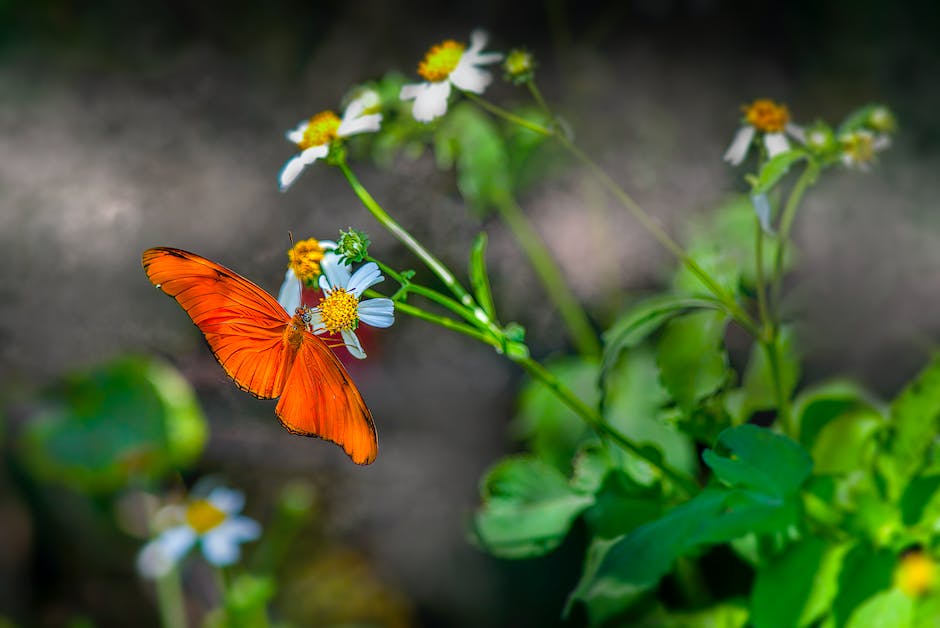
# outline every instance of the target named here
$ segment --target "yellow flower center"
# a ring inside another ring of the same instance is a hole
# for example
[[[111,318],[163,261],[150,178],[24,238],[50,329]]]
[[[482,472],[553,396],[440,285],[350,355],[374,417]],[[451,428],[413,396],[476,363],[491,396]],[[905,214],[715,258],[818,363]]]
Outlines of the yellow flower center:
[[[322,322],[329,333],[335,333],[345,330],[354,330],[358,325],[358,297],[342,288],[335,288],[329,296],[320,300],[319,307]]]
[[[447,40],[432,47],[418,66],[418,74],[429,82],[437,82],[445,80],[457,66],[465,49],[464,45],[453,40]]]
[[[855,132],[843,137],[842,140],[842,146],[845,153],[852,162],[858,164],[863,164],[871,162],[875,156],[874,136],[869,133],[859,132]]]
[[[216,527],[224,521],[227,516],[225,512],[219,509],[207,500],[201,499],[192,502],[187,508],[185,516],[187,522],[191,528],[201,535]]]
[[[328,110],[318,113],[311,117],[300,141],[297,145],[302,150],[316,146],[320,146],[331,142],[336,139],[341,120],[333,111]]]
[[[504,64],[505,70],[512,76],[518,76],[530,72],[533,68],[533,59],[531,54],[525,50],[517,49],[510,52],[506,58]]]
[[[758,130],[767,133],[777,133],[784,130],[790,119],[789,109],[784,105],[780,105],[769,99],[759,99],[742,108],[747,122]]]
[[[296,243],[288,252],[289,266],[304,285],[313,286],[321,272],[320,263],[324,256],[324,250],[318,240],[311,238]]]
[[[932,589],[936,581],[936,565],[929,557],[920,551],[914,551],[905,555],[900,561],[895,573],[895,584],[907,595],[913,597],[923,596]]]

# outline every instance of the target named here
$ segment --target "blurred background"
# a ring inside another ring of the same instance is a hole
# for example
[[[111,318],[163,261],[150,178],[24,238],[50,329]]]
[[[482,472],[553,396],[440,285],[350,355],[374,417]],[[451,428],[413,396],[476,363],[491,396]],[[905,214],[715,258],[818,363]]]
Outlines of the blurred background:
[[[789,309],[805,321],[799,336],[807,362],[804,384],[842,372],[889,396],[926,361],[940,329],[940,36],[940,5],[927,1],[748,2],[727,0],[600,2],[329,2],[0,0],[0,448],[0,625],[79,626],[158,625],[155,592],[133,569],[142,538],[140,515],[148,494],[174,493],[209,473],[246,492],[246,513],[266,526],[292,525],[292,545],[278,566],[274,614],[297,625],[508,626],[555,625],[580,568],[576,537],[547,559],[514,563],[490,558],[466,540],[479,478],[490,463],[516,447],[509,429],[522,376],[510,363],[481,345],[402,315],[393,328],[375,333],[370,359],[350,369],[377,421],[381,454],[370,468],[355,468],[337,447],[286,434],[273,416],[273,402],[257,401],[232,386],[179,306],[152,288],[139,266],[143,249],[164,244],[198,252],[276,292],[285,270],[288,236],[330,238],[351,225],[371,234],[374,254],[404,269],[417,263],[373,222],[335,168],[310,167],[285,195],[277,191],[277,172],[295,150],[282,133],[312,113],[337,106],[349,87],[397,69],[410,77],[429,45],[485,27],[495,51],[525,45],[537,55],[542,90],[575,131],[577,142],[677,238],[747,185],[720,159],[738,125],[741,104],[762,96],[787,102],[797,121],[837,120],[868,101],[888,104],[900,120],[897,141],[868,175],[847,171],[828,177],[809,195],[796,227],[800,266],[789,286]],[[661,284],[672,259],[572,163],[561,160],[551,179],[530,188],[521,201],[602,331],[628,299]],[[525,325],[537,358],[563,353],[567,342],[534,276],[501,223],[468,212],[455,190],[453,172],[439,170],[431,153],[397,158],[389,169],[364,160],[353,166],[376,199],[453,268],[464,268],[469,245],[480,228],[490,233],[489,259],[499,311]],[[151,357],[178,369],[195,392],[209,431],[165,459],[106,462],[109,436],[153,418],[118,413],[144,404],[126,394],[128,377],[152,382]],[[54,432],[64,407],[101,406],[93,392],[111,386],[123,400],[111,418],[81,434]],[[186,573],[190,617],[196,622],[219,601],[211,577],[195,566]],[[521,92],[498,83],[488,96],[511,106]],[[101,449],[93,461],[81,459],[81,442]],[[284,515],[299,493],[303,516]],[[185,461],[183,474],[164,473]]]

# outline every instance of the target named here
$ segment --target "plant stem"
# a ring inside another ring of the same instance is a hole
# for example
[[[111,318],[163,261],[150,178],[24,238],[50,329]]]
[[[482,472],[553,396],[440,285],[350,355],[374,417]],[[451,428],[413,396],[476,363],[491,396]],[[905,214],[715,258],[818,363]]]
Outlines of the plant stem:
[[[547,137],[558,135],[553,130],[519,116],[504,108],[490,102],[471,92],[462,92],[466,97],[484,109],[495,115],[503,118],[522,127]]]
[[[766,290],[766,281],[764,273],[763,260],[763,249],[764,233],[759,219],[755,216],[755,261],[756,287],[759,316],[760,320],[765,332],[767,331],[767,325],[770,324],[771,318],[768,310]]]
[[[626,450],[636,455],[654,467],[659,469],[664,476],[668,478],[680,489],[688,495],[695,495],[700,488],[694,479],[674,469],[660,459],[652,457],[649,453],[620,432],[608,424],[596,410],[584,402],[568,388],[553,374],[533,359],[520,357],[513,360],[532,376],[542,382],[566,405],[575,412],[589,425],[599,433],[609,438]]]
[[[472,311],[475,318],[485,327],[495,334],[500,334],[501,330],[490,318],[444,264],[437,259],[391,217],[375,200],[361,184],[349,168],[345,161],[341,160],[338,165],[355,193],[363,204],[377,220],[426,265],[448,288],[457,298],[461,303]]]
[[[782,215],[778,232],[778,242],[774,262],[771,299],[778,322],[780,313],[779,308],[782,289],[783,275],[783,264],[792,226],[802,198],[806,190],[817,178],[819,167],[815,161],[810,159],[790,194]]]
[[[601,355],[601,347],[587,315],[572,292],[541,237],[525,216],[518,204],[508,194],[496,203],[496,209],[529,259],[544,288],[556,306],[569,331],[576,347],[581,354],[588,357],[597,357]]]
[[[157,578],[156,585],[157,597],[162,625],[166,628],[183,628],[187,625],[184,599],[178,566],[174,566],[168,573]]]
[[[403,290],[398,290],[403,296],[410,292],[424,297],[456,313],[468,322],[479,326],[480,322],[476,317],[474,311],[464,306],[455,300],[437,291],[418,284],[413,283],[405,279],[392,268],[370,256],[366,259],[377,264],[384,273],[390,276],[402,286]]]

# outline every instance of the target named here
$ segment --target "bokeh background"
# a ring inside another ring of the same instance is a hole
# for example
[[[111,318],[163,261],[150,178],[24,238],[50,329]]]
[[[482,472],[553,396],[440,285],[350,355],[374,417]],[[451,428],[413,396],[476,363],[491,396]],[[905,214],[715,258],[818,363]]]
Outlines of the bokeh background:
[[[467,542],[467,524],[478,500],[477,481],[489,464],[516,446],[508,431],[522,374],[488,348],[406,317],[375,337],[374,355],[351,371],[377,419],[381,454],[370,468],[356,468],[336,447],[290,436],[277,425],[271,403],[254,400],[230,385],[182,310],[150,285],[140,268],[140,251],[159,244],[189,249],[229,266],[274,292],[283,276],[289,237],[331,237],[350,225],[369,231],[377,255],[406,269],[416,262],[374,223],[333,168],[311,167],[285,195],[277,191],[276,174],[294,150],[282,133],[317,110],[334,107],[353,84],[397,70],[410,74],[430,44],[486,27],[496,50],[524,44],[539,58],[539,84],[576,132],[577,141],[677,237],[746,185],[720,158],[736,128],[741,104],[759,96],[786,101],[799,121],[837,120],[866,102],[883,102],[894,109],[901,125],[895,144],[870,175],[848,172],[827,177],[808,197],[796,231],[801,265],[789,285],[789,309],[801,318],[807,384],[841,372],[888,396],[925,362],[940,333],[940,6],[928,1],[753,2],[712,0],[605,2],[307,2],[6,0],[0,2],[0,398],[3,416],[0,492],[0,615],[25,625],[158,625],[153,589],[133,573],[138,541],[115,524],[107,507],[66,487],[30,478],[20,437],[62,376],[128,354],[159,356],[179,368],[195,389],[210,424],[210,438],[193,470],[167,485],[177,488],[211,472],[248,494],[247,514],[265,522],[284,486],[301,481],[316,495],[315,509],[284,568],[279,608],[299,626],[313,620],[403,626],[554,625],[580,569],[576,537],[547,559],[514,563],[492,559]],[[671,259],[573,163],[560,162],[552,179],[529,190],[521,202],[558,259],[601,330],[633,294],[661,285]],[[453,177],[428,153],[381,168],[368,161],[354,164],[373,196],[453,267],[461,269],[476,231],[488,231],[494,287],[503,317],[523,322],[537,357],[562,353],[567,342],[529,267],[500,223],[472,215],[455,192]],[[197,569],[187,582],[193,619],[217,602],[211,578]],[[498,85],[491,97],[510,105],[523,95]]]

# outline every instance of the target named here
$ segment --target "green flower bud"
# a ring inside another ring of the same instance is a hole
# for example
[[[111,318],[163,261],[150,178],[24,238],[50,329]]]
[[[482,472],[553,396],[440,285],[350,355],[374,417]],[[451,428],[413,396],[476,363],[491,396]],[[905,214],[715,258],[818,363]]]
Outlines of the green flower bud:
[[[348,231],[340,231],[340,237],[337,244],[336,253],[344,259],[347,265],[363,261],[368,256],[368,247],[371,241],[364,232],[354,229],[350,227]]]

